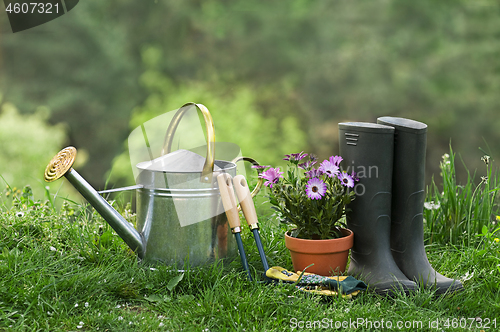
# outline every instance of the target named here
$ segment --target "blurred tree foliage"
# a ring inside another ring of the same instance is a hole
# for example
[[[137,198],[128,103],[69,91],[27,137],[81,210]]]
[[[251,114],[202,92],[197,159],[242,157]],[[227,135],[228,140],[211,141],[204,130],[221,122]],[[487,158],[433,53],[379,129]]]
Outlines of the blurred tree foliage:
[[[2,57],[1,77],[6,100],[13,102],[22,113],[33,113],[39,105],[47,106],[51,111],[49,122],[55,124],[61,122],[67,123],[70,143],[83,152],[88,151],[89,156],[87,164],[79,169],[83,176],[88,178],[96,185],[103,183],[103,174],[110,166],[112,158],[120,151],[121,145],[128,135],[128,124],[130,111],[137,101],[139,96],[136,82],[137,74],[129,73],[134,70],[134,62],[131,58],[125,30],[110,17],[106,7],[97,3],[85,5],[81,2],[76,8],[79,14],[73,15],[74,10],[58,19],[39,27],[14,34],[3,33],[0,40],[0,49]],[[2,22],[2,32],[9,29],[6,22]]]
[[[48,113],[47,108],[39,107],[34,114],[21,115],[12,103],[2,103],[0,95],[0,175],[4,178],[0,180],[1,192],[6,185],[19,188],[30,185],[37,197],[42,198],[48,184],[43,181],[44,170],[52,157],[60,150],[60,146],[66,143],[67,138],[65,125],[60,124],[53,126],[46,124]],[[53,194],[59,188],[60,183],[51,186]]]
[[[156,1],[109,0],[105,2],[83,2],[61,18],[39,28],[16,34],[3,33],[0,37],[0,50],[3,61],[1,73],[7,100],[14,101],[22,112],[34,112],[37,105],[47,105],[52,111],[51,122],[68,122],[71,143],[89,151],[88,163],[81,171],[93,184],[101,184],[113,158],[124,150],[123,143],[132,128],[160,112],[169,111],[188,101],[204,103],[214,114],[217,131],[225,139],[235,142],[247,138],[254,142],[247,155],[267,155],[271,141],[277,146],[273,153],[281,152],[279,146],[288,147],[287,129],[296,128],[298,147],[285,152],[297,152],[305,146],[323,158],[338,151],[337,123],[341,121],[375,121],[376,117],[387,115],[407,117],[429,124],[427,170],[437,174],[440,156],[447,151],[450,138],[456,151],[461,152],[469,168],[479,166],[481,154],[476,148],[484,145],[483,138],[492,143],[499,139],[500,73],[500,3],[495,0],[430,0],[316,1],[308,0],[272,1],[243,0],[231,1],[218,0]],[[144,56],[150,50],[157,50],[158,61],[152,66]],[[232,132],[228,125],[238,118],[245,131]],[[491,145],[493,157],[499,154],[500,147]],[[8,30],[4,17],[1,30]]]
[[[307,148],[307,138],[296,117],[284,114],[278,117],[272,113],[265,117],[263,116],[264,110],[260,109],[257,103],[258,97],[253,89],[244,83],[235,84],[229,89],[216,77],[208,83],[192,80],[186,80],[181,83],[175,84],[158,69],[161,62],[161,51],[155,47],[144,48],[143,57],[147,70],[140,76],[140,83],[149,94],[143,105],[134,109],[131,118],[131,129],[138,127],[150,119],[169,111],[175,110],[188,101],[202,101],[206,105],[210,105],[209,109],[215,124],[216,142],[230,142],[239,145],[243,155],[253,157],[262,164],[275,164],[281,160],[286,153]],[[123,181],[128,183],[133,182],[128,150],[117,157],[113,163],[112,176],[112,182]],[[159,138],[162,145],[169,122],[156,125],[163,131]],[[276,109],[282,107],[278,104]],[[199,129],[204,129],[204,124]],[[205,144],[205,141],[199,143]]]

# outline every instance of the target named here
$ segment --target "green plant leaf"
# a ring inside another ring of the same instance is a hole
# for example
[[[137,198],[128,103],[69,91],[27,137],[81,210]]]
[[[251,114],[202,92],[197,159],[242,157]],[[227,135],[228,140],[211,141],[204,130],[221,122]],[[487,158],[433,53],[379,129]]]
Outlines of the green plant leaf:
[[[170,291],[172,291],[178,284],[183,278],[184,277],[184,273],[183,273],[179,275],[170,280],[168,284],[167,285],[167,289]]]
[[[153,295],[150,295],[145,298],[148,302],[154,302],[152,303],[161,302],[164,300],[160,296],[156,294],[151,294]]]

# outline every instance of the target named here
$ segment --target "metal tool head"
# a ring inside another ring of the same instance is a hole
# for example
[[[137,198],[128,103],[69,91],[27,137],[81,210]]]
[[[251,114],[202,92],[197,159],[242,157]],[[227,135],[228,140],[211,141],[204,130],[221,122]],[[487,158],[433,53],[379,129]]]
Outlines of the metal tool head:
[[[52,182],[58,179],[66,174],[71,168],[75,160],[76,155],[77,151],[75,147],[69,146],[60,151],[57,155],[52,158],[45,170],[44,177],[45,182]]]

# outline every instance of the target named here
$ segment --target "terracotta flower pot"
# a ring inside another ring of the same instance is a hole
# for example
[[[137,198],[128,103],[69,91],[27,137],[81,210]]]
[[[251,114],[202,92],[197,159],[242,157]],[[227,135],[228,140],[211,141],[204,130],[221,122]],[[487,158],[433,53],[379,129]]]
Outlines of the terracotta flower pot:
[[[312,240],[296,238],[289,236],[288,231],[285,235],[285,244],[290,252],[293,265],[295,271],[301,271],[314,262],[314,265],[307,268],[306,272],[314,273],[322,276],[337,275],[345,272],[347,263],[349,250],[353,245],[353,232],[348,229],[340,229],[345,236],[337,239],[319,240]]]

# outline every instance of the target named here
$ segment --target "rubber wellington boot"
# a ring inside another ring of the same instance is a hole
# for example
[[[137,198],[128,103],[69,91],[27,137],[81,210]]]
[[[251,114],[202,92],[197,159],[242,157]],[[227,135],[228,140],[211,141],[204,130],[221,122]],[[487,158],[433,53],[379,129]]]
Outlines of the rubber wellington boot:
[[[380,124],[391,126],[395,128],[394,143],[394,155],[392,188],[391,235],[391,249],[395,262],[408,279],[413,280],[418,284],[427,288],[435,286],[437,294],[464,289],[460,281],[445,277],[435,271],[429,263],[424,246],[423,221],[423,207],[425,196],[425,161],[427,124],[407,119],[394,117],[381,117],[376,120]]]
[[[374,289],[378,294],[389,295],[403,291],[407,293],[412,290],[417,289],[417,285],[402,273],[393,259],[390,248],[391,206],[391,197],[393,157],[394,127],[370,123],[356,122],[339,124],[340,155],[344,158],[342,163],[343,169],[349,173],[355,172],[360,180],[354,188],[356,195],[355,199],[349,204],[346,216],[348,228],[354,232],[354,244],[351,250],[351,258],[348,273],[367,283],[370,289]]]

